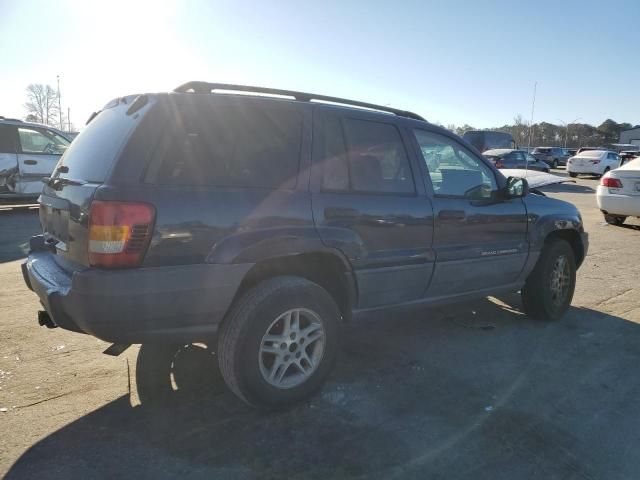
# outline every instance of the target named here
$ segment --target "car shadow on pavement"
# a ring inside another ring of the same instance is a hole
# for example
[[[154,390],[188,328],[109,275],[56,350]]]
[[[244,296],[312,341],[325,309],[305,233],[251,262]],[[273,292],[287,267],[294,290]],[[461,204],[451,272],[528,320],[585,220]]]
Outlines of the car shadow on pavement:
[[[11,468],[6,478],[238,478],[509,478],[621,478],[638,476],[640,459],[632,453],[638,440],[640,384],[628,379],[640,359],[640,329],[630,321],[590,309],[573,307],[561,322],[537,322],[522,314],[517,294],[441,309],[372,316],[349,324],[344,330],[342,352],[335,370],[326,386],[312,400],[282,412],[260,412],[247,407],[222,386],[219,374],[212,372],[210,394],[197,396],[178,390],[168,406],[132,406],[126,395],[64,427],[32,446]]]
[[[26,257],[29,249],[29,240],[31,236],[41,233],[38,214],[38,211],[0,211],[2,218],[2,235],[0,239],[0,263],[8,262],[20,259]]]

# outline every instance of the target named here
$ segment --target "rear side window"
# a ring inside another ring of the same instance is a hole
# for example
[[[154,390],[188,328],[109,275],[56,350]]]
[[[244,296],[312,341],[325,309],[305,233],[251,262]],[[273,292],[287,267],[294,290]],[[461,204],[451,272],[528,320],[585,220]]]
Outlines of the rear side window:
[[[146,179],[147,183],[198,186],[258,187],[275,189],[295,187],[299,164],[302,127],[302,115],[297,109],[279,106],[269,107],[250,105],[246,101],[224,102],[207,101],[198,103],[187,102],[179,107],[180,120],[163,139],[156,149]]]
[[[74,140],[61,158],[61,163],[69,168],[68,173],[59,173],[60,177],[87,181],[97,183],[104,182],[126,140],[137,124],[134,116],[127,116],[125,112],[126,108],[122,106],[103,110],[96,116]]]
[[[16,145],[15,138],[16,134],[15,127],[10,125],[0,125],[0,153],[16,153]]]
[[[384,193],[411,194],[415,192],[414,183],[405,148],[398,130],[393,124],[353,119],[346,119],[342,121],[336,117],[324,115],[319,123],[324,126],[322,134],[316,136],[314,158],[322,163],[322,189],[332,191],[350,191],[368,193]]]

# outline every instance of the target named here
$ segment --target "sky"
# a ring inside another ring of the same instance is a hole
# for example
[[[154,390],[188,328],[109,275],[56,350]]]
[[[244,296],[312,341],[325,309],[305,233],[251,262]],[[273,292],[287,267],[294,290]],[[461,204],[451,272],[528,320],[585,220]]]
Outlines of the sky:
[[[90,114],[115,97],[135,93],[171,90],[190,79],[289,89],[354,99],[414,111],[432,122],[486,128],[512,123],[516,114],[530,120],[534,83],[538,82],[533,122],[567,123],[576,120],[597,125],[607,118],[640,125],[640,1],[506,1],[410,0],[394,2],[372,0],[247,2],[240,0],[116,0],[102,1],[78,0],[0,0],[0,116],[24,118],[25,89],[30,82],[54,85],[59,74],[63,110],[71,109],[71,121],[80,129]]]

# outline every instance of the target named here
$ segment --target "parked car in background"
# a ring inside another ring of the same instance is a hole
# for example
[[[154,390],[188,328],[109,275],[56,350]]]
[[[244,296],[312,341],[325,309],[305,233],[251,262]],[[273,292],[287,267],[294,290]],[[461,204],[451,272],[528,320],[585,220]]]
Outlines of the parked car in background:
[[[184,346],[205,343],[215,354],[228,387],[241,399],[253,406],[280,407],[309,397],[320,388],[337,356],[343,322],[373,310],[445,304],[520,290],[524,309],[533,319],[561,319],[572,301],[577,269],[587,254],[588,238],[575,205],[530,191],[526,179],[506,176],[454,134],[410,112],[351,100],[266,88],[190,82],[172,92],[136,95],[114,100],[101,110],[74,141],[44,188],[40,200],[40,219],[44,234],[31,238],[29,256],[22,266],[25,282],[39,297],[45,310],[38,314],[40,324],[89,334],[113,343],[116,354],[132,343],[141,343],[137,372],[138,393],[143,403],[161,400],[174,392],[174,360]]]
[[[615,225],[622,225],[628,216],[640,217],[640,158],[629,161],[623,166],[614,170],[609,171],[602,177],[601,182],[597,189],[596,196],[598,208],[601,210],[607,223]]]
[[[568,158],[572,156],[575,156],[577,153],[578,152],[577,149],[566,149],[566,153],[568,156]]]
[[[64,133],[54,128],[40,124],[24,122],[20,120],[0,117],[0,195],[4,198],[34,198],[39,195],[43,187],[42,178],[50,176],[59,160],[71,142]]]
[[[511,134],[505,132],[482,130],[470,130],[463,134],[462,138],[471,144],[481,152],[484,152],[488,150],[502,148],[513,149],[518,148]]]
[[[568,156],[563,148],[557,147],[536,147],[532,153],[535,157],[544,162],[552,168],[557,168],[561,165],[566,165],[566,161],[568,158]]]
[[[484,152],[483,155],[493,163],[496,168],[503,169],[528,169],[549,172],[549,166],[532,155],[522,150],[508,149],[492,149]]]
[[[588,150],[577,154],[576,156],[570,158],[567,163],[567,170],[571,177],[575,177],[579,174],[587,174],[601,176],[618,167],[620,162],[620,158],[617,153],[605,150]]]
[[[622,151],[619,153],[620,159],[620,167],[629,161],[630,161],[636,158],[640,157],[640,152],[639,152],[635,150],[633,151]]]

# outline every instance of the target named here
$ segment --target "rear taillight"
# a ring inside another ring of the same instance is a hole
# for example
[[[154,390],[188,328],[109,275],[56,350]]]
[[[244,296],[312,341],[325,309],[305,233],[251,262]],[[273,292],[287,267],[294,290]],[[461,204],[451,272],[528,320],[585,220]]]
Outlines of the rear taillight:
[[[120,267],[132,267],[140,265],[148,246],[152,234],[155,217],[155,208],[149,204],[105,201],[94,201],[91,205],[89,219],[89,244],[88,248],[89,262],[92,266],[115,268]]]
[[[615,178],[607,177],[603,177],[601,180],[601,185],[611,188],[623,188],[623,185],[619,179]]]
[[[600,160],[599,159],[598,159],[591,160],[591,163],[594,164],[599,164],[600,162]]]

